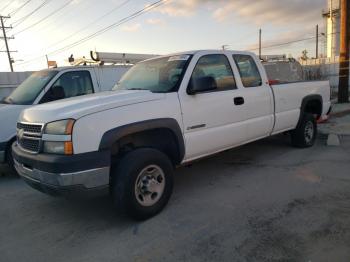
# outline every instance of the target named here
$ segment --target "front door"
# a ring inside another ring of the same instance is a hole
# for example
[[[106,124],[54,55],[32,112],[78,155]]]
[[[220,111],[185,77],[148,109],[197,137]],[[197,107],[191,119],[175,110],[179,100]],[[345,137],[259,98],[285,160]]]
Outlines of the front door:
[[[214,79],[216,88],[214,90],[201,92],[192,95],[188,94],[182,90],[179,95],[182,109],[184,132],[186,144],[186,152],[185,161],[191,160],[197,158],[217,152],[241,143],[246,140],[246,126],[244,122],[246,118],[243,108],[244,100],[241,93],[243,89],[237,87],[232,67],[233,60],[228,58],[225,54],[208,54],[200,57],[194,67],[188,83],[201,83],[200,79],[209,78]]]

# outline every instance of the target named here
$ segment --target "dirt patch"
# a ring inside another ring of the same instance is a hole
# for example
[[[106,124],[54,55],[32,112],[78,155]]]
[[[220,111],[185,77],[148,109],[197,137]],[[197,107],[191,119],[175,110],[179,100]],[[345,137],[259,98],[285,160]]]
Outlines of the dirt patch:
[[[287,204],[285,208],[280,212],[276,213],[268,218],[266,213],[257,213],[255,216],[248,219],[248,224],[250,235],[237,249],[240,255],[244,257],[247,261],[329,261],[327,257],[332,253],[339,256],[337,261],[350,261],[350,192],[345,192],[347,193],[330,195],[323,197],[315,197],[308,199],[297,199]]]

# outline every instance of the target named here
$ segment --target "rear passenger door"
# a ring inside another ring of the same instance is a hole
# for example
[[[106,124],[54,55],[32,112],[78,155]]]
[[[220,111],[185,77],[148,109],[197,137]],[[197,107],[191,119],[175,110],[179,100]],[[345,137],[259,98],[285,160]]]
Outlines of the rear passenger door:
[[[242,96],[242,90],[238,89],[230,60],[225,54],[208,54],[194,59],[188,69],[189,75],[185,76],[188,81],[187,86],[183,88],[179,94],[183,117],[184,132],[186,143],[186,160],[189,160],[214,153],[241,143],[245,141],[246,130],[244,121],[245,117],[242,106],[243,104],[239,101]],[[217,89],[200,93],[192,94],[187,94],[188,86],[191,82],[201,83],[200,78],[214,77]]]
[[[273,129],[274,121],[274,104],[272,91],[265,76],[262,65],[255,60],[253,56],[245,54],[234,54],[233,59],[239,72],[240,78],[239,83],[242,87],[241,95],[244,97],[245,103],[243,107],[247,118],[247,128],[246,137],[247,141],[255,140],[269,135]]]

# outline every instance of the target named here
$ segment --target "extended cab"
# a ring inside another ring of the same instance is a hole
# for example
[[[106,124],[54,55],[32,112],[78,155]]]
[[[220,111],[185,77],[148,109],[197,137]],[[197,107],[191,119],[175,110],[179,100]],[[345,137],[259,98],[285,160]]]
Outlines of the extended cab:
[[[39,71],[34,73],[30,76],[9,95],[0,101],[0,163],[6,162],[13,167],[13,161],[11,151],[11,144],[15,141],[16,133],[16,124],[21,111],[34,105],[45,103],[62,99],[110,90],[120,78],[131,66],[78,66],[76,67],[63,67]]]
[[[22,111],[17,127],[17,142],[13,146],[13,154],[16,168],[22,178],[35,188],[46,193],[70,195],[84,192],[89,194],[110,193],[117,206],[133,217],[143,219],[153,216],[161,210],[169,200],[173,186],[173,168],[182,164],[263,138],[283,132],[290,131],[292,145],[302,148],[309,147],[315,143],[317,130],[316,119],[326,114],[330,108],[330,87],[328,81],[287,83],[271,86],[261,63],[254,54],[247,52],[223,51],[195,51],[159,57],[136,64],[122,78],[113,91],[41,105]]]

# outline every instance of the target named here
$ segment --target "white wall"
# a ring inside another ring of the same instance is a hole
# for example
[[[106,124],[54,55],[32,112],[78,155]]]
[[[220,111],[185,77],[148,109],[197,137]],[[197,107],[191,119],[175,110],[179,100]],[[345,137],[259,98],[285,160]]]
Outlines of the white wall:
[[[32,74],[32,72],[0,72],[0,99],[10,94],[13,90],[15,88],[23,82],[26,78]]]

